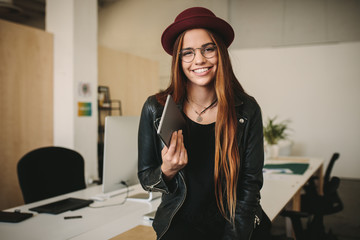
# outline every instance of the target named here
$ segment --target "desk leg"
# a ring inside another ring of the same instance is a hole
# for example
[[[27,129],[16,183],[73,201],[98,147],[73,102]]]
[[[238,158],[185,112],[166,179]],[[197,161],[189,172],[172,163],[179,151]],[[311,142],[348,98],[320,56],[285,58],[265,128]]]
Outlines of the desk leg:
[[[300,211],[301,209],[301,189],[299,189],[293,197],[292,202],[292,210],[295,211]]]
[[[320,195],[323,195],[323,186],[324,182],[323,169],[323,163],[315,173],[314,175],[318,177],[318,179],[317,190]]]
[[[299,189],[293,197],[292,199],[286,208],[295,211],[300,211],[301,207],[301,189]],[[291,238],[296,239],[292,228],[292,224],[290,218],[285,218],[286,230],[286,236]]]

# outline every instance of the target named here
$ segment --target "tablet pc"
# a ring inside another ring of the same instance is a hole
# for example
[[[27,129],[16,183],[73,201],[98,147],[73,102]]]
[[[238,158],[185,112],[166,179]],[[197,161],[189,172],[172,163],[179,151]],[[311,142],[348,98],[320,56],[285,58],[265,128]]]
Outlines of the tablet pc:
[[[178,108],[171,95],[168,95],[167,98],[161,118],[159,126],[157,130],[157,133],[160,137],[166,146],[169,147],[171,139],[172,133],[181,129],[184,130],[185,126],[186,126],[186,122],[182,114]]]

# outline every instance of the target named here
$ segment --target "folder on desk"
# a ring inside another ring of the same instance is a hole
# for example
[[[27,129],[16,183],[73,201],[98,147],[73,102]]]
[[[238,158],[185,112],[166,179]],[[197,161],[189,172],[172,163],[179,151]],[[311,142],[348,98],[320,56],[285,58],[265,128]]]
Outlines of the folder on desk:
[[[265,164],[264,167],[264,172],[267,172],[265,171],[270,170],[269,172],[284,174],[295,174],[302,175],[308,169],[309,165],[308,163],[286,163],[282,164]],[[285,171],[285,169],[287,169],[290,171]],[[282,170],[280,171],[275,171],[277,170]]]

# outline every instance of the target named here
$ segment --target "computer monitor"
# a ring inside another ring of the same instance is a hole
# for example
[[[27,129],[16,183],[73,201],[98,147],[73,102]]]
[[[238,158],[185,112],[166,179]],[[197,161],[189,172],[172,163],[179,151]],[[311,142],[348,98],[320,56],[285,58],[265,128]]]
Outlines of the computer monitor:
[[[127,187],[126,185],[130,186],[138,183],[137,171],[138,161],[138,150],[137,145],[139,123],[140,117],[138,116],[106,116],[105,121],[104,148],[103,169],[103,177],[102,190],[103,194],[109,194],[114,193]],[[126,182],[125,186],[122,182]]]

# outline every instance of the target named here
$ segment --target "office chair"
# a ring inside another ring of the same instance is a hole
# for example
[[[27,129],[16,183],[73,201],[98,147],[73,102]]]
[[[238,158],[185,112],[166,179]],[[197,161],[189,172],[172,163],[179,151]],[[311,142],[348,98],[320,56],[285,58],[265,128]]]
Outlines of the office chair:
[[[281,215],[290,218],[293,226],[295,236],[297,240],[307,239],[308,240],[334,240],[338,238],[330,231],[326,233],[323,221],[323,217],[326,215],[333,214],[341,211],[344,206],[337,192],[337,190],[340,184],[340,180],[337,176],[330,179],[330,175],[335,162],[339,157],[339,153],[334,153],[331,158],[324,177],[323,195],[319,195],[316,188],[316,182],[317,178],[315,177],[310,178],[308,182],[304,187],[305,193],[301,195],[301,212],[289,211],[283,211]],[[305,230],[302,226],[301,218],[305,217],[309,218]]]
[[[26,204],[63,194],[86,188],[84,173],[84,159],[80,154],[73,150],[65,148],[50,146],[36,149],[24,155],[19,161],[17,166],[18,178],[24,200]]]

